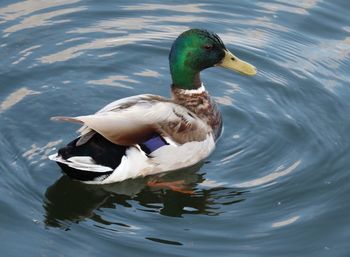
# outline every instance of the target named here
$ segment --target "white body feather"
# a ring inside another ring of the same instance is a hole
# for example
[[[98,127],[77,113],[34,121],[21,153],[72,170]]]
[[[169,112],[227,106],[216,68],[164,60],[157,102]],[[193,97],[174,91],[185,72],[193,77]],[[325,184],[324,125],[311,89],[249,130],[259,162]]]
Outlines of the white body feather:
[[[109,183],[122,181],[126,179],[142,176],[152,175],[167,171],[175,170],[193,165],[204,159],[206,157],[214,150],[215,146],[214,140],[212,136],[208,136],[208,138],[200,142],[189,142],[182,145],[166,145],[158,149],[151,154],[149,158],[141,151],[135,147],[130,147],[123,158],[121,163],[107,179],[101,182],[104,183]]]
[[[181,145],[171,144],[164,146],[151,153],[151,154],[148,158],[143,151],[140,150],[138,145],[130,146],[123,157],[119,166],[115,169],[111,175],[104,180],[87,182],[85,183],[104,184],[118,182],[128,179],[143,176],[152,175],[167,171],[175,170],[193,165],[207,157],[215,148],[215,143],[212,135],[208,135],[208,137],[203,141],[198,142],[196,141],[186,143]],[[110,167],[95,164],[90,156],[78,157],[72,157],[66,160],[61,157],[57,154],[49,155],[50,160],[62,163],[76,169],[97,172],[104,172],[113,171]]]

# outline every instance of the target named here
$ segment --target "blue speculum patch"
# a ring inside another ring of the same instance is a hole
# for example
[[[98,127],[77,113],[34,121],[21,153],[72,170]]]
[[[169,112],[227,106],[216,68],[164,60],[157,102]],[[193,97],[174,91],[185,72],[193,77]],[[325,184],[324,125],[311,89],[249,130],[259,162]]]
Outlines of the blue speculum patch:
[[[159,134],[155,134],[153,137],[146,141],[140,144],[141,149],[147,154],[149,154],[153,152],[163,146],[168,144],[163,137],[162,138]]]

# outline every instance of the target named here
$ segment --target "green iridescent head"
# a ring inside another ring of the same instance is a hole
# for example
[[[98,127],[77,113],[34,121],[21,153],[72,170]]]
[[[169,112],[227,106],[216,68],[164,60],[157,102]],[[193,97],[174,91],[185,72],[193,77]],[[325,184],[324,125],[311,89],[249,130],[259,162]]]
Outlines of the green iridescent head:
[[[201,86],[201,83],[199,73],[204,69],[215,66],[220,66],[234,70],[244,74],[251,75],[257,74],[255,68],[251,65],[239,59],[227,50],[221,39],[214,33],[209,32],[205,30],[196,29],[192,29],[182,33],[175,41],[172,46],[169,57],[170,69],[174,87],[185,89],[195,89]]]

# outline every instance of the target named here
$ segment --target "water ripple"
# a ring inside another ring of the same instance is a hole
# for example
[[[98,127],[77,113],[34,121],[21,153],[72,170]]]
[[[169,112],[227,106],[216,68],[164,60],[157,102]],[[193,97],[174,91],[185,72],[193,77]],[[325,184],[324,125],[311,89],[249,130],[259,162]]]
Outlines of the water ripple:
[[[1,58],[0,137],[1,206],[0,223],[4,225],[3,250],[10,256],[21,256],[24,250],[28,256],[72,255],[77,256],[100,255],[102,248],[105,256],[114,256],[116,251],[124,256],[226,256],[230,254],[245,256],[280,256],[286,253],[295,256],[330,256],[345,256],[349,249],[346,239],[349,235],[348,203],[349,131],[349,100],[350,31],[347,1],[328,2],[321,0],[312,0],[292,2],[284,0],[250,1],[231,3],[219,1],[190,3],[105,1],[97,2],[74,0],[48,1],[25,0],[14,3],[0,3]],[[181,171],[101,186],[84,185],[61,175],[58,166],[46,160],[47,156],[74,136],[75,125],[50,123],[49,117],[56,115],[79,115],[93,112],[109,102],[127,96],[144,93],[169,95],[168,53],[172,42],[178,34],[191,27],[207,28],[218,33],[229,49],[258,68],[258,76],[249,79],[214,67],[203,72],[202,79],[221,109],[224,121],[224,131],[213,154],[205,162]]]

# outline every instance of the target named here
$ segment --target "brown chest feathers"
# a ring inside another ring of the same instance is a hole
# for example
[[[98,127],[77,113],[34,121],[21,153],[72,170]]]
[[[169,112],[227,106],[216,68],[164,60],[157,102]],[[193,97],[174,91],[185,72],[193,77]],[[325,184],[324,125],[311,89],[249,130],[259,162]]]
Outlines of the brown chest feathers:
[[[174,102],[185,107],[194,113],[200,118],[208,124],[213,130],[216,139],[220,135],[222,123],[221,115],[219,111],[215,102],[211,98],[207,91],[191,93],[187,90],[180,89],[172,86],[172,97]]]

